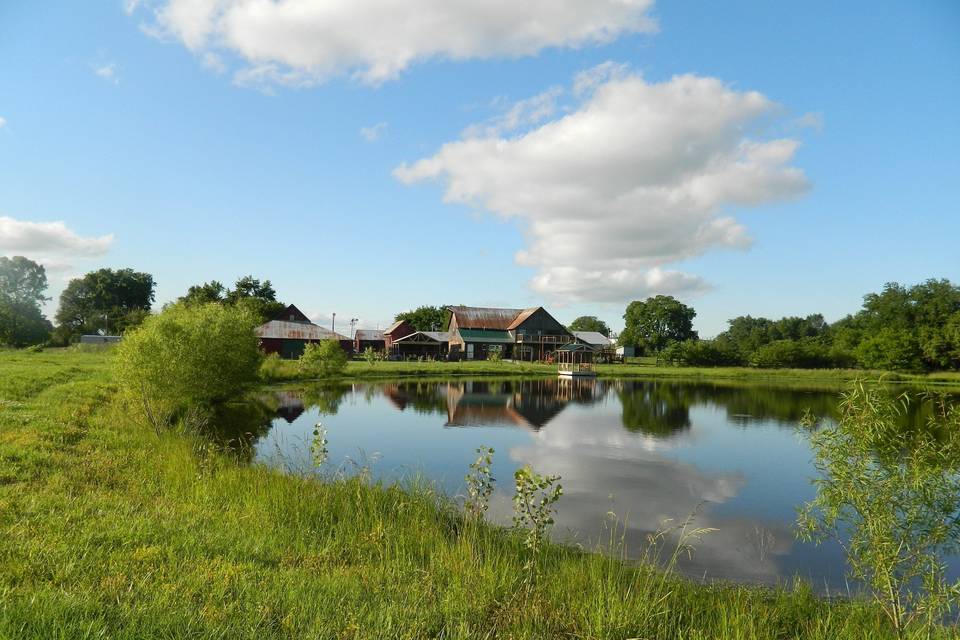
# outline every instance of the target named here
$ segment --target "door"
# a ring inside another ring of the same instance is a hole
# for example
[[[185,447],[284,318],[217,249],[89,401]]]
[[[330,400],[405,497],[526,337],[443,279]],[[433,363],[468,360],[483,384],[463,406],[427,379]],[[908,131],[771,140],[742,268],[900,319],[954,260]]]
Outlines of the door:
[[[466,346],[466,359],[470,360],[474,360],[474,349],[475,345],[472,343],[468,343]]]

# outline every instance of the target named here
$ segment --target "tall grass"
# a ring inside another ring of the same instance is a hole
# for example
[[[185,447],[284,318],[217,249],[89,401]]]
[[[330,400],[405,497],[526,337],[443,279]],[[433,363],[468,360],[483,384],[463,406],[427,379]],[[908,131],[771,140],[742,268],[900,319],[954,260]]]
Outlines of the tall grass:
[[[280,473],[264,467],[240,465],[193,436],[154,432],[131,422],[109,400],[114,391],[104,356],[46,353],[0,357],[0,638],[735,638],[740,639],[805,638],[834,640],[894,637],[881,612],[865,601],[826,602],[803,586],[773,590],[739,586],[698,584],[646,564],[630,565],[618,558],[547,544],[537,556],[537,580],[525,580],[530,554],[519,535],[462,517],[458,508],[428,485],[384,486],[355,477],[327,479]]]

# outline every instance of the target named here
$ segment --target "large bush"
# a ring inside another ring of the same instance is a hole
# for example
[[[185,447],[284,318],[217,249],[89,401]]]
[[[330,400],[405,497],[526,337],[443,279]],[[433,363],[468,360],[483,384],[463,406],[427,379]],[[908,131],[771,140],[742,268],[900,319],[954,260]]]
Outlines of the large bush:
[[[305,375],[321,377],[328,377],[341,373],[347,365],[347,355],[337,340],[329,339],[315,343],[311,343],[307,345],[299,361],[300,370]]]
[[[743,364],[743,359],[737,351],[727,344],[716,340],[698,340],[694,339],[671,344],[662,354],[669,360],[691,366],[711,367],[716,366],[737,366]]]
[[[116,360],[117,377],[123,393],[135,412],[158,428],[185,412],[235,397],[256,382],[261,357],[254,331],[258,318],[248,310],[212,304],[195,306],[176,305],[146,320],[140,328],[127,333],[119,347]]]
[[[751,360],[755,366],[765,368],[827,368],[833,366],[830,350],[816,341],[806,341],[780,340],[764,345],[755,351]]]

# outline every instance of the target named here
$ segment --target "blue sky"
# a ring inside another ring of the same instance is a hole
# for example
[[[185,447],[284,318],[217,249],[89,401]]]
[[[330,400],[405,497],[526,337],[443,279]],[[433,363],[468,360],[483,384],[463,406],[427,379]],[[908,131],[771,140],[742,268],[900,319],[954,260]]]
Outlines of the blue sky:
[[[831,321],[858,309],[862,295],[890,281],[913,283],[932,277],[960,280],[960,4],[951,1],[866,3],[660,2],[637,0],[489,3],[413,0],[405,5],[413,15],[394,16],[385,0],[358,2],[332,20],[322,0],[290,0],[285,8],[262,0],[110,0],[96,2],[2,3],[0,17],[0,255],[26,254],[47,263],[54,296],[69,278],[101,266],[131,267],[155,274],[159,304],[178,297],[192,284],[250,274],[272,280],[280,297],[325,322],[330,313],[374,327],[419,304],[546,305],[562,322],[591,313],[619,327],[626,302],[657,293],[675,294],[697,308],[700,333],[713,336],[734,316],[822,313]]]

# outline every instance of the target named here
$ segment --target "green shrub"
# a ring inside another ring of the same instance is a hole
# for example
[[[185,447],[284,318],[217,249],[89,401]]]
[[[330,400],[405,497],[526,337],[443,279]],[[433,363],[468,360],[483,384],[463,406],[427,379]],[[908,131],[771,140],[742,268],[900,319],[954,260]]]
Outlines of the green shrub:
[[[843,395],[838,423],[818,429],[811,437],[819,477],[813,481],[818,489],[815,499],[804,506],[798,517],[798,532],[803,539],[819,542],[834,538],[844,547],[852,577],[865,583],[895,629],[898,637],[904,637],[907,627],[917,627],[917,637],[931,637],[936,626],[960,604],[960,582],[947,583],[945,558],[960,552],[960,410],[940,398],[928,423],[909,429],[902,427],[903,417],[909,406],[906,395],[894,398],[882,389],[857,382]],[[804,423],[814,427],[814,420],[807,418]]]
[[[278,353],[271,353],[264,357],[260,366],[260,376],[264,381],[271,382],[284,379],[286,377],[286,368],[282,359]]]
[[[762,346],[753,353],[751,361],[755,366],[763,368],[827,368],[834,366],[829,349],[819,343],[806,340],[778,340]]]
[[[247,310],[212,304],[188,307],[177,304],[146,320],[141,327],[127,333],[118,347],[115,363],[118,382],[123,395],[137,415],[158,429],[183,413],[236,397],[256,382],[261,358],[254,329],[258,319]]]
[[[347,365],[347,355],[337,340],[330,339],[308,344],[299,360],[300,372],[305,375],[319,377],[328,377],[340,374]]]
[[[743,360],[739,353],[729,345],[713,340],[700,340],[695,339],[672,343],[663,351],[662,356],[671,362],[684,364],[688,366],[737,366],[743,364]]]

